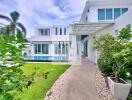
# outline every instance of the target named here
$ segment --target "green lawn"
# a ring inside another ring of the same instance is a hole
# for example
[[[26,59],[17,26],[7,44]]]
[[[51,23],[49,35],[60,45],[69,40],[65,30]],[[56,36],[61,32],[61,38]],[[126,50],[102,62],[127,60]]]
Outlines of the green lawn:
[[[52,86],[57,79],[58,79],[60,75],[64,73],[70,66],[71,65],[65,65],[59,64],[61,65],[57,64],[59,65],[51,64],[40,64],[36,63],[38,64],[26,64],[22,67],[22,71],[23,70],[25,74],[30,74],[34,72],[34,68],[38,69],[36,70],[36,74],[35,78],[36,77],[35,81],[28,89],[24,89],[24,92],[19,95],[18,98],[22,99],[23,100],[43,100],[47,92]],[[46,79],[43,78],[45,77],[40,77],[40,75],[41,75],[45,72],[47,71],[51,72],[48,74],[48,78]]]

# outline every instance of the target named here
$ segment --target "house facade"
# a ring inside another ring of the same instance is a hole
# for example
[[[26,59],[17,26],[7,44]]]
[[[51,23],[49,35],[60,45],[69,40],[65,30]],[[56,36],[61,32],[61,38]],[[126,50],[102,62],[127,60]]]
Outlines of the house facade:
[[[93,49],[93,39],[95,36],[99,36],[103,34],[109,33],[114,35],[117,34],[120,29],[124,27],[128,27],[132,25],[132,1],[130,0],[88,0],[83,11],[80,21],[76,22],[73,23],[68,26],[60,26],[44,27],[40,27],[36,29],[35,36],[30,38],[31,45],[27,48],[25,56],[26,54],[29,60],[30,59],[35,59],[39,60],[40,59],[44,60],[46,59],[58,61],[61,60],[61,61],[65,61],[65,60],[73,63],[74,64],[80,64],[81,62],[82,57],[85,57],[94,63],[97,63],[97,59],[99,54],[96,50]]]
[[[69,51],[69,30],[68,26],[61,26],[57,25],[55,26],[51,26],[37,27],[35,30],[35,35],[30,38],[29,37],[30,44],[26,49],[25,55],[27,60],[42,61],[68,61]]]
[[[81,58],[85,56],[86,57],[91,61],[94,63],[97,63],[97,59],[99,55],[99,53],[95,50],[93,48],[93,41],[95,36],[100,36],[101,34],[105,34],[109,33],[115,35],[117,34],[119,30],[120,30],[124,27],[130,27],[132,24],[132,18],[131,20],[132,14],[132,1],[130,0],[88,0],[86,3],[83,13],[79,22],[77,22],[73,23],[72,30],[70,37],[72,37],[71,41],[72,49],[71,54],[73,50],[74,51],[74,55],[73,56],[74,60],[71,61],[75,62],[79,62],[79,60],[81,64]],[[75,64],[77,63],[72,63]],[[79,54],[78,52],[79,50]]]

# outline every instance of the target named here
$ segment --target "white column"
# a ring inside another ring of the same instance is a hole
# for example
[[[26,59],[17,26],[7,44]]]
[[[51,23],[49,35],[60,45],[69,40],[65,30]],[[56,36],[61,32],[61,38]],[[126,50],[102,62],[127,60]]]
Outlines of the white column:
[[[81,53],[81,48],[80,50],[81,46],[81,45],[80,41],[77,41],[77,36],[75,35],[70,35],[71,46],[69,50],[69,59],[70,61],[73,65],[80,64],[81,60],[81,55],[80,57]],[[77,53],[77,49],[78,47],[78,51]]]
[[[76,61],[77,59],[77,48],[76,50],[77,46],[76,39],[76,35],[70,35],[70,42],[71,40],[69,55],[70,53],[70,60],[72,61]]]
[[[77,38],[77,63],[80,64],[81,64],[81,57],[82,53],[81,55],[82,50],[81,41],[81,35],[78,35]]]
[[[55,55],[54,52],[55,51],[54,48],[54,43],[49,43],[49,56],[54,56]]]
[[[96,57],[96,53],[94,49],[93,50],[93,45],[94,39],[93,38],[94,36],[93,35],[89,35],[88,40],[88,58],[91,62],[95,63]]]

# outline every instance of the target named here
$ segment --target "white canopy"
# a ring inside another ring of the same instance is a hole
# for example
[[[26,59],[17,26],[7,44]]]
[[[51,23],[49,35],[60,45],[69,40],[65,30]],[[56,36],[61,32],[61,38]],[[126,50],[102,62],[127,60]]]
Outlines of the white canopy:
[[[96,33],[114,24],[114,22],[101,22],[93,23],[95,22],[90,22],[84,23],[80,22],[76,23],[78,22],[74,23],[72,28],[73,32],[72,34],[81,35],[87,35]]]

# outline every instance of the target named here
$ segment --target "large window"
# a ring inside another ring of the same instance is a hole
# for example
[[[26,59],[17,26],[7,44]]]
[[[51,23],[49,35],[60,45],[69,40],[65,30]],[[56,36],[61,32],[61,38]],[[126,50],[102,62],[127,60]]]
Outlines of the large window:
[[[55,47],[55,54],[61,54],[65,55],[68,54],[69,48],[68,49],[68,44],[63,42],[64,43],[59,43],[54,45]]]
[[[34,53],[37,54],[48,54],[49,49],[49,45],[47,44],[34,44]]]
[[[48,28],[44,28],[46,29],[38,29],[39,33],[39,34],[43,36],[43,35],[46,36],[50,35],[50,29]]]
[[[48,44],[42,44],[42,54],[48,54]]]
[[[106,20],[112,20],[112,15],[113,17],[112,10],[112,9],[106,9]]]
[[[114,19],[118,18],[121,14],[121,9],[119,8],[114,8]]]
[[[102,9],[98,9],[98,20],[109,20],[116,19],[123,14],[128,11],[128,8],[102,8],[104,9],[100,8]]]
[[[61,44],[55,44],[55,54],[61,54]]]
[[[105,9],[98,9],[98,20],[105,20]]]
[[[44,35],[50,35],[50,29],[44,29]]]
[[[41,48],[42,50],[41,45],[42,44],[38,44],[38,52],[37,50],[38,53],[36,54],[41,54]]]

